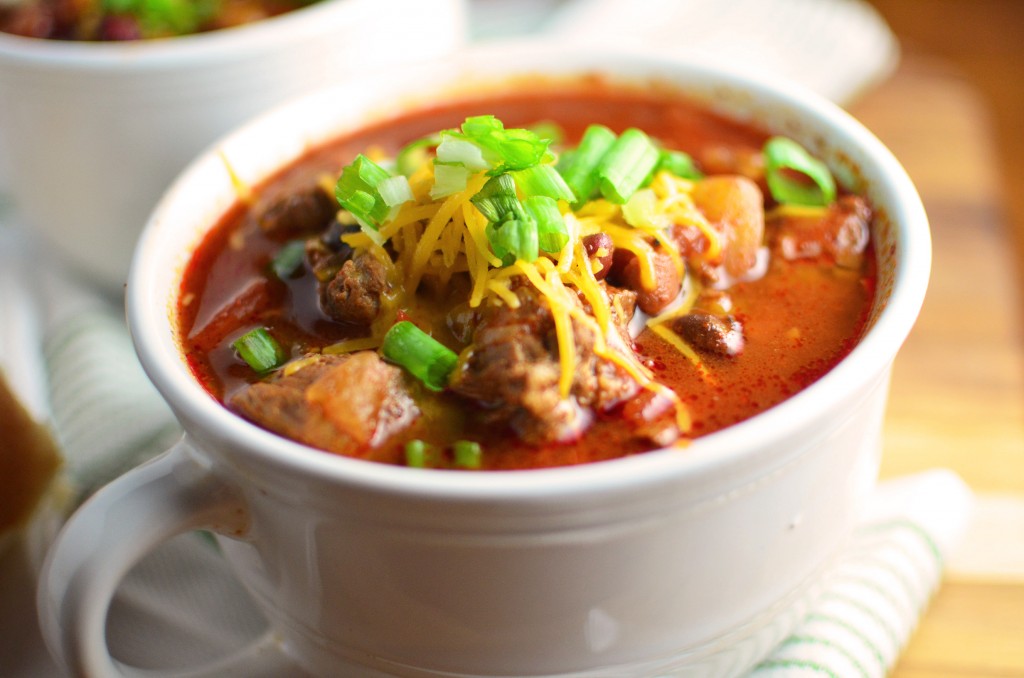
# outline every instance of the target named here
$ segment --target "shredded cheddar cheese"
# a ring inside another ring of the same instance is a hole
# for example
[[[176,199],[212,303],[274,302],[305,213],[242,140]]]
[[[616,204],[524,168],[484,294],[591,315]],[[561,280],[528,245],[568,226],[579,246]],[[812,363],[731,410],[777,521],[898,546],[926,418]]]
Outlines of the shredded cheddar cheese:
[[[254,194],[252,188],[238,176],[236,171],[223,150],[219,150],[218,154],[228,174],[233,189],[237,197],[241,203],[248,205],[252,203],[254,198]]]
[[[425,279],[431,278],[443,287],[454,273],[468,273],[470,309],[486,304],[500,304],[516,310],[522,303],[515,290],[517,284],[530,284],[543,298],[553,320],[559,365],[558,391],[564,399],[571,396],[576,375],[578,356],[577,333],[592,333],[594,355],[615,365],[643,388],[673,404],[677,426],[685,433],[690,427],[689,411],[676,393],[657,381],[627,344],[618,326],[624,314],[596,278],[607,250],[588,255],[582,240],[591,234],[607,233],[615,248],[631,251],[638,260],[640,286],[653,291],[657,283],[656,253],[666,253],[682,277],[687,280],[684,297],[663,314],[647,321],[648,327],[706,374],[698,354],[667,326],[667,322],[690,311],[700,291],[696,283],[686,276],[685,260],[671,229],[677,226],[695,227],[707,242],[702,251],[684,255],[714,262],[722,255],[722,235],[708,222],[692,199],[693,182],[660,170],[648,186],[635,194],[636,204],[620,205],[598,198],[573,208],[564,200],[557,202],[568,237],[557,252],[543,252],[534,262],[518,259],[505,265],[492,249],[488,234],[488,219],[472,201],[490,177],[481,171],[469,175],[464,189],[439,199],[431,198],[434,176],[433,163],[427,160],[407,178],[413,199],[394,209],[391,216],[378,227],[344,235],[341,239],[354,249],[370,253],[383,264],[393,291],[385,298],[385,306],[368,337],[344,341],[324,349],[324,353],[346,353],[380,346],[388,329],[396,320],[398,309],[415,306],[414,295]]]
[[[721,255],[723,245],[722,236],[707,220],[692,199],[693,182],[673,175],[667,171],[657,172],[650,187],[658,199],[657,209],[674,224],[691,226],[697,228],[709,243],[704,255],[705,260],[717,260]]]
[[[487,178],[484,174],[478,174],[467,182],[466,188],[462,191],[446,198],[436,213],[432,216],[415,248],[410,261],[407,264],[407,273],[406,284],[409,290],[416,290],[425,271],[430,255],[437,246],[442,233],[452,220],[457,209],[468,202],[483,186]],[[461,229],[466,230],[464,221]],[[458,227],[453,224],[453,230]]]

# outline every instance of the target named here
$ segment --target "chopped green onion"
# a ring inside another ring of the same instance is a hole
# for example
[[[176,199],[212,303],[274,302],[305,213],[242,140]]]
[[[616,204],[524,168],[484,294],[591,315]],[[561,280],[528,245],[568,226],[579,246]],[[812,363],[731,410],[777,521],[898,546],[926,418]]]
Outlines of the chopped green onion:
[[[361,225],[375,230],[390,212],[389,205],[381,199],[377,186],[390,177],[389,173],[364,155],[359,154],[353,162],[344,168],[335,188],[335,195],[340,205],[351,213]]]
[[[509,218],[499,223],[489,222],[485,231],[493,252],[506,266],[511,264],[518,259],[530,262],[535,261],[539,255],[539,248],[537,224],[532,218],[524,214],[522,218]]]
[[[658,165],[655,171],[665,170],[680,178],[695,180],[701,179],[704,175],[697,167],[694,161],[690,155],[684,152],[661,149]]]
[[[431,446],[422,440],[416,439],[407,442],[404,449],[406,465],[410,467],[419,468],[426,468],[434,455],[432,453]]]
[[[596,171],[601,160],[616,141],[616,135],[608,128],[601,125],[592,125],[587,128],[577,148],[570,153],[563,154],[558,169],[578,202],[585,202],[591,197],[598,185],[598,177]]]
[[[462,164],[446,164],[435,160],[434,173],[434,183],[429,194],[432,199],[439,199],[465,190],[471,171]]]
[[[494,151],[501,159],[501,163],[491,170],[490,174],[494,175],[505,172],[520,170],[546,162],[553,161],[554,156],[548,152],[550,140],[540,138],[532,131],[525,129],[511,129],[506,131],[498,139],[494,146]]]
[[[779,203],[818,206],[828,205],[836,199],[836,187],[834,179],[825,164],[814,158],[801,146],[793,140],[783,137],[773,137],[765,143],[764,151],[766,166],[766,178],[769,189],[774,199]],[[804,175],[811,180],[812,184],[787,175],[787,171],[794,172]]]
[[[572,204],[576,199],[574,194],[561,175],[552,165],[537,165],[520,170],[511,173],[518,187],[526,197],[539,196],[544,196],[557,200],[564,200]]]
[[[461,126],[461,130],[467,137],[477,139],[483,139],[495,134],[504,131],[504,126],[502,122],[493,115],[480,115],[467,117]]]
[[[491,178],[471,200],[471,201],[489,221],[485,231],[493,252],[506,265],[511,265],[517,258],[532,262],[539,256],[538,231],[536,220],[526,210],[518,198],[512,173],[505,173]]]
[[[427,161],[428,156],[427,149],[431,147],[436,147],[440,142],[439,135],[430,135],[411,142],[400,149],[395,159],[396,171],[408,178]]]
[[[438,164],[460,165],[470,170],[479,171],[491,168],[491,163],[484,158],[484,153],[480,146],[454,131],[445,131],[440,134],[441,141],[436,150],[436,156]]]
[[[647,188],[636,191],[622,207],[622,214],[627,223],[638,228],[668,229],[673,223],[670,217],[658,211],[657,206],[657,198],[653,190]]]
[[[380,351],[386,359],[403,367],[432,391],[441,391],[446,387],[448,379],[458,360],[457,354],[452,351],[409,321],[399,321],[387,331]]]
[[[599,188],[604,198],[616,204],[624,204],[643,183],[655,168],[659,160],[659,150],[645,133],[634,127],[623,132],[603,157],[597,169]]]
[[[564,132],[561,126],[557,123],[548,120],[544,120],[532,125],[529,129],[541,139],[550,141],[553,144],[560,144],[564,137]]]
[[[483,160],[490,169],[490,174],[495,175],[528,167],[539,164],[547,157],[550,140],[541,138],[531,130],[523,129],[505,129],[501,121],[491,115],[468,117],[461,126],[461,133],[452,131],[446,134],[469,141],[480,150]]]
[[[343,206],[351,212],[356,217],[363,216],[363,221],[369,221],[369,215],[378,207],[378,201],[371,193],[357,189],[352,191],[347,198]],[[386,205],[381,205],[381,207],[386,207]]]
[[[479,443],[472,441],[460,440],[455,442],[453,448],[455,465],[459,467],[471,469],[479,469],[482,465],[482,449]]]
[[[281,365],[286,360],[286,355],[282,347],[265,328],[256,328],[243,335],[231,344],[247,364],[256,372],[265,373]]]
[[[271,269],[279,279],[284,280],[292,276],[301,266],[305,256],[305,242],[302,240],[292,240],[285,244],[275,255],[270,264]]]
[[[472,197],[471,201],[490,222],[500,222],[508,216],[521,216],[522,212],[520,203],[517,196],[515,180],[511,174],[502,174],[489,179],[477,194]]]
[[[385,204],[391,207],[396,207],[406,202],[413,201],[414,197],[407,177],[403,175],[396,175],[383,180],[377,185],[377,190]]]
[[[533,196],[525,200],[523,204],[526,211],[535,221],[539,250],[550,253],[558,253],[569,240],[568,232],[565,222],[556,202],[553,198],[545,196]]]

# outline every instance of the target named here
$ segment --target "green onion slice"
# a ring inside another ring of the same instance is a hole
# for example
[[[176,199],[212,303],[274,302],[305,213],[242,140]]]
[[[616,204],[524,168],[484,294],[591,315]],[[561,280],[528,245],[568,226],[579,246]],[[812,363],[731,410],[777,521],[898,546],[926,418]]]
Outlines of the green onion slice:
[[[482,449],[479,443],[473,441],[459,440],[454,443],[453,447],[454,459],[455,465],[462,468],[475,469],[481,468],[482,464]]]
[[[538,165],[520,170],[511,173],[518,187],[525,197],[543,196],[557,200],[564,200],[570,203],[576,202],[575,195],[562,176],[552,165]]]
[[[649,188],[645,188],[636,191],[622,207],[622,213],[626,222],[632,226],[639,228],[647,228],[666,229],[671,227],[673,223],[671,218],[657,210],[657,198],[653,190]]]
[[[447,164],[435,160],[434,175],[434,183],[429,194],[432,199],[437,199],[449,196],[464,190],[472,171],[460,164]]]
[[[815,206],[824,206],[834,202],[836,195],[836,185],[832,175],[824,163],[814,158],[801,146],[793,140],[783,137],[772,137],[765,143],[764,150],[766,166],[766,178],[769,189],[774,199],[779,203]],[[787,171],[801,174],[808,178],[808,182],[787,175]]]
[[[616,135],[608,128],[601,125],[591,125],[586,130],[577,148],[571,152],[563,153],[558,164],[558,170],[579,202],[587,202],[596,189],[598,184],[597,168],[604,156],[616,141]]]
[[[421,440],[415,439],[407,442],[404,449],[406,465],[410,467],[419,468],[425,468],[433,465],[435,455],[432,446]]]
[[[467,117],[461,127],[461,131],[453,130],[442,132],[442,141],[438,149],[438,159],[443,162],[457,162],[472,170],[488,169],[492,176],[537,165],[549,158],[548,147],[552,141],[539,137],[535,132],[525,129],[505,129],[503,123],[492,115]]]
[[[377,184],[377,190],[381,198],[387,206],[392,208],[400,206],[406,202],[413,201],[414,197],[407,177],[402,175],[388,177]]]
[[[490,169],[492,165],[490,161],[484,157],[484,151],[480,146],[452,129],[440,133],[441,140],[436,152],[437,163],[461,166],[470,170],[479,171]]]
[[[492,115],[468,116],[461,126],[461,131],[466,137],[478,140],[482,140],[494,135],[500,135],[504,130],[504,126],[501,120]]]
[[[390,213],[392,206],[387,204],[380,194],[378,187],[381,183],[390,178],[390,174],[363,154],[359,154],[353,162],[344,168],[335,188],[335,195],[340,205],[351,213],[363,227],[375,230]]]
[[[513,173],[504,173],[491,178],[471,200],[471,201],[489,221],[485,231],[493,252],[506,266],[518,259],[533,262],[539,255],[538,227],[536,220],[524,207],[517,195]]]
[[[424,164],[429,156],[428,149],[435,147],[440,143],[440,135],[430,135],[411,142],[404,146],[397,154],[395,160],[396,171],[408,178]]]
[[[471,201],[490,222],[500,222],[508,216],[521,216],[522,210],[517,194],[515,181],[512,174],[502,174],[489,179],[477,194],[472,197]]]
[[[657,167],[655,171],[665,170],[680,178],[695,180],[701,179],[704,175],[697,167],[694,161],[690,155],[684,152],[669,150],[661,150]]]
[[[541,138],[534,132],[527,129],[505,129],[503,123],[492,115],[468,117],[462,125],[462,132],[491,158],[492,175],[540,164],[545,157],[550,141]]]
[[[387,331],[380,351],[386,359],[401,366],[422,382],[430,390],[441,392],[446,386],[448,379],[458,360],[457,354],[452,351],[409,321],[399,321]]]
[[[562,128],[558,123],[548,120],[544,120],[532,125],[529,129],[540,138],[548,141],[552,144],[556,145],[561,143],[564,137],[564,132]]]
[[[301,266],[305,256],[305,242],[302,240],[292,240],[285,244],[275,255],[271,262],[270,267],[273,272],[279,279],[284,280],[294,275]]]
[[[533,196],[525,200],[523,205],[527,213],[536,223],[536,229],[539,249],[545,252],[554,253],[561,251],[569,239],[568,230],[561,212],[556,202],[553,198],[545,196]]]
[[[256,372],[265,373],[283,364],[287,357],[282,347],[265,328],[258,328],[250,331],[235,340],[232,345],[247,364]]]
[[[494,253],[506,267],[519,259],[530,262],[535,261],[539,255],[539,245],[537,223],[525,213],[522,218],[510,218],[498,223],[488,222],[485,232]]]
[[[654,143],[644,132],[634,127],[623,132],[602,158],[597,168],[598,183],[602,196],[615,204],[624,204],[651,174],[659,162],[660,154]]]

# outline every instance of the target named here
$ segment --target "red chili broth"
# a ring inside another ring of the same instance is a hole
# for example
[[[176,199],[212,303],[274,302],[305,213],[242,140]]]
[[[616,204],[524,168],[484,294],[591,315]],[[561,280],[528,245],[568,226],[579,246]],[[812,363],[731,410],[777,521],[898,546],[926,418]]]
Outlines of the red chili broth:
[[[310,276],[284,282],[266,276],[265,269],[280,241],[272,240],[243,218],[247,212],[327,171],[334,177],[357,154],[375,145],[392,154],[407,142],[441,129],[456,127],[469,115],[494,114],[509,127],[527,126],[542,121],[556,121],[573,143],[590,123],[603,123],[617,132],[637,126],[669,147],[695,154],[706,143],[759,149],[768,135],[763,131],[718,116],[666,92],[622,91],[596,83],[585,90],[545,91],[435,107],[377,124],[314,150],[260,186],[252,209],[237,204],[205,237],[185,270],[178,312],[182,348],[193,374],[210,394],[222,402],[257,376],[236,355],[229,342],[254,326],[265,326],[280,340],[299,344],[293,355],[328,345],[348,336],[352,329],[328,319],[317,307],[315,281]],[[668,344],[645,329],[635,342],[639,352],[660,380],[674,389],[688,405],[694,422],[690,437],[701,436],[751,417],[812,384],[847,355],[862,334],[874,294],[875,275],[874,256],[869,247],[863,271],[838,269],[810,262],[792,263],[773,259],[764,279],[731,287],[735,315],[743,324],[747,347],[735,358],[705,357],[706,376]],[[440,399],[459,436],[485,441],[485,468],[500,469],[546,467],[597,461],[645,451],[619,417],[600,417],[578,442],[537,447],[523,445],[510,433],[501,436],[474,423],[472,413],[450,396]],[[365,453],[365,458],[401,464],[404,439]],[[423,431],[421,426],[411,438],[442,439],[453,432]],[[303,299],[293,309],[288,302]]]

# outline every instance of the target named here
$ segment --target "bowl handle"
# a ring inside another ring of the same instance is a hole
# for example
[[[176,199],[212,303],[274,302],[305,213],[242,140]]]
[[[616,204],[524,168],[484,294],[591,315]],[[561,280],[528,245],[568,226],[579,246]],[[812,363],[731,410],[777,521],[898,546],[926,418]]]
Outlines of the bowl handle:
[[[71,516],[48,554],[41,575],[37,601],[44,638],[50,650],[72,676],[134,676],[188,678],[303,674],[286,656],[277,638],[270,631],[251,645],[210,665],[190,670],[158,672],[129,668],[111,657],[105,641],[106,614],[117,585],[136,562],[162,542],[184,532],[203,528],[235,538],[246,533],[248,526],[248,512],[241,495],[211,471],[195,452],[188,435],[162,455],[118,478],[98,492]]]

